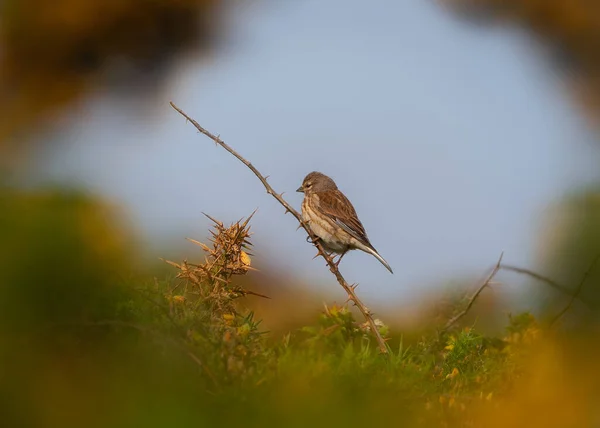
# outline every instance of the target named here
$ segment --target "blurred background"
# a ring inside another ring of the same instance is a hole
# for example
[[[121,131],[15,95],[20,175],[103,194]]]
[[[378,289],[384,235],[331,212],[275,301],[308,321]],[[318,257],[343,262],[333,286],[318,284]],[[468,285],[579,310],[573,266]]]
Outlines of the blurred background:
[[[248,158],[299,208],[302,195],[293,192],[306,174],[315,169],[332,176],[352,200],[376,247],[396,270],[392,277],[371,257],[353,252],[344,260],[344,271],[376,305],[409,303],[427,291],[486,269],[504,250],[506,263],[544,270],[551,255],[564,250],[557,234],[569,226],[545,225],[574,198],[588,209],[600,177],[597,121],[600,86],[597,47],[600,16],[591,2],[410,1],[386,2],[373,9],[360,2],[249,2],[209,1],[149,2],[142,13],[134,0],[83,4],[66,0],[49,7],[36,1],[8,1],[2,8],[1,138],[5,180],[18,188],[74,187],[120,207],[143,243],[142,252],[153,261],[170,249],[185,248],[184,237],[204,237],[207,223],[202,211],[224,220],[237,219],[259,208],[252,224],[256,233],[257,263],[267,270],[277,270],[321,292],[339,292],[320,261],[311,261],[313,248],[306,245],[294,222],[263,190],[249,171],[190,127],[168,105],[170,99]],[[514,278],[501,290],[516,293],[530,292],[521,278]],[[581,265],[558,270],[581,276]]]
[[[4,0],[0,5],[0,275],[5,334],[19,338],[19,327],[111,310],[91,303],[115,277],[164,276],[171,272],[158,258],[196,257],[197,249],[183,238],[206,239],[210,222],[202,212],[229,223],[258,210],[252,221],[254,249],[253,264],[261,270],[245,280],[283,304],[255,303],[268,328],[283,330],[319,310],[321,300],[344,301],[344,295],[294,222],[262,187],[249,170],[197,131],[168,106],[170,100],[249,159],[297,209],[303,195],[294,192],[308,172],[318,170],[332,177],[354,205],[376,248],[395,270],[392,276],[372,257],[355,251],[344,258],[340,269],[367,303],[391,323],[430,319],[457,290],[470,290],[504,250],[504,263],[536,271],[563,285],[567,294],[513,271],[497,275],[502,284],[483,294],[479,313],[503,314],[520,308],[554,314],[578,285],[600,249],[600,3],[583,0],[414,0],[378,2],[342,1],[105,0],[101,2],[22,0]],[[600,308],[600,268],[590,272],[570,318],[588,325],[596,323]]]

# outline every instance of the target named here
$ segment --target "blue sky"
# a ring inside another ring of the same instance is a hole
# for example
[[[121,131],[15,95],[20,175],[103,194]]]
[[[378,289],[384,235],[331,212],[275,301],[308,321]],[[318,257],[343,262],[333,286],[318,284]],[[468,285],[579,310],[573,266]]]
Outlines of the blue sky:
[[[167,105],[170,99],[240,152],[270,178],[271,184],[299,208],[302,195],[294,191],[308,172],[316,169],[333,177],[353,203],[376,248],[395,270],[393,276],[372,257],[358,251],[346,256],[340,266],[349,281],[361,283],[361,294],[372,300],[408,299],[419,291],[466,273],[482,274],[504,250],[506,263],[532,267],[536,259],[535,244],[547,207],[575,189],[599,179],[597,143],[570,102],[567,93],[527,35],[512,28],[496,27],[477,28],[460,21],[433,1],[411,0],[378,2],[309,0],[282,2],[267,1],[235,7],[228,24],[232,30],[212,58],[183,60],[170,75],[168,84],[138,103],[100,92],[79,109],[52,137],[61,143],[58,150],[41,162],[40,175],[46,179],[79,183],[126,208],[136,226],[162,257],[159,242],[180,242],[185,237],[206,238],[208,224],[201,211],[230,222],[259,209],[253,221],[257,264],[270,264],[337,292],[336,285],[321,261],[311,260],[315,250],[306,244],[292,217],[267,195],[250,171],[193,129]]]

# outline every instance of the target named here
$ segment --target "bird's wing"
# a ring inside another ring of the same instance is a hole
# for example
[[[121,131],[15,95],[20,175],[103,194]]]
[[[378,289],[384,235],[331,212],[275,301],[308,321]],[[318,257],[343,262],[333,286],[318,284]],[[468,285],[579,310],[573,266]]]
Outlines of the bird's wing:
[[[319,206],[322,212],[334,221],[338,225],[356,239],[369,247],[372,247],[365,230],[356,213],[355,209],[351,203],[338,189],[318,193],[319,201]]]

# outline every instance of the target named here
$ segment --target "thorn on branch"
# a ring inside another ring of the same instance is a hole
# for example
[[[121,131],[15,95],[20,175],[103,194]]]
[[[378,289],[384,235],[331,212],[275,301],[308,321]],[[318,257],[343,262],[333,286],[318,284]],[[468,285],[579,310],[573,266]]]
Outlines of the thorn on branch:
[[[209,215],[203,212],[201,213],[204,215],[216,224],[221,227],[223,227],[223,223],[218,220],[215,219]],[[211,231],[212,234],[215,235],[215,232]]]
[[[309,236],[306,237],[306,242],[308,242],[314,245],[316,245],[320,240],[320,238],[318,237],[313,237],[309,235]],[[299,228],[303,226],[301,225],[300,225]]]

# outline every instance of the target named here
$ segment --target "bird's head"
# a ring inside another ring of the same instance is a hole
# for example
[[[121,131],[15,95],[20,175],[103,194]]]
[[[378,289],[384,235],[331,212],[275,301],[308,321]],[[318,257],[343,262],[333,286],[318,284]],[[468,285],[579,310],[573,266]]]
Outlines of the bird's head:
[[[333,190],[337,189],[335,182],[329,177],[317,171],[313,171],[306,176],[303,181],[301,186],[297,190],[297,192],[302,192],[306,194],[325,191],[329,190]]]

